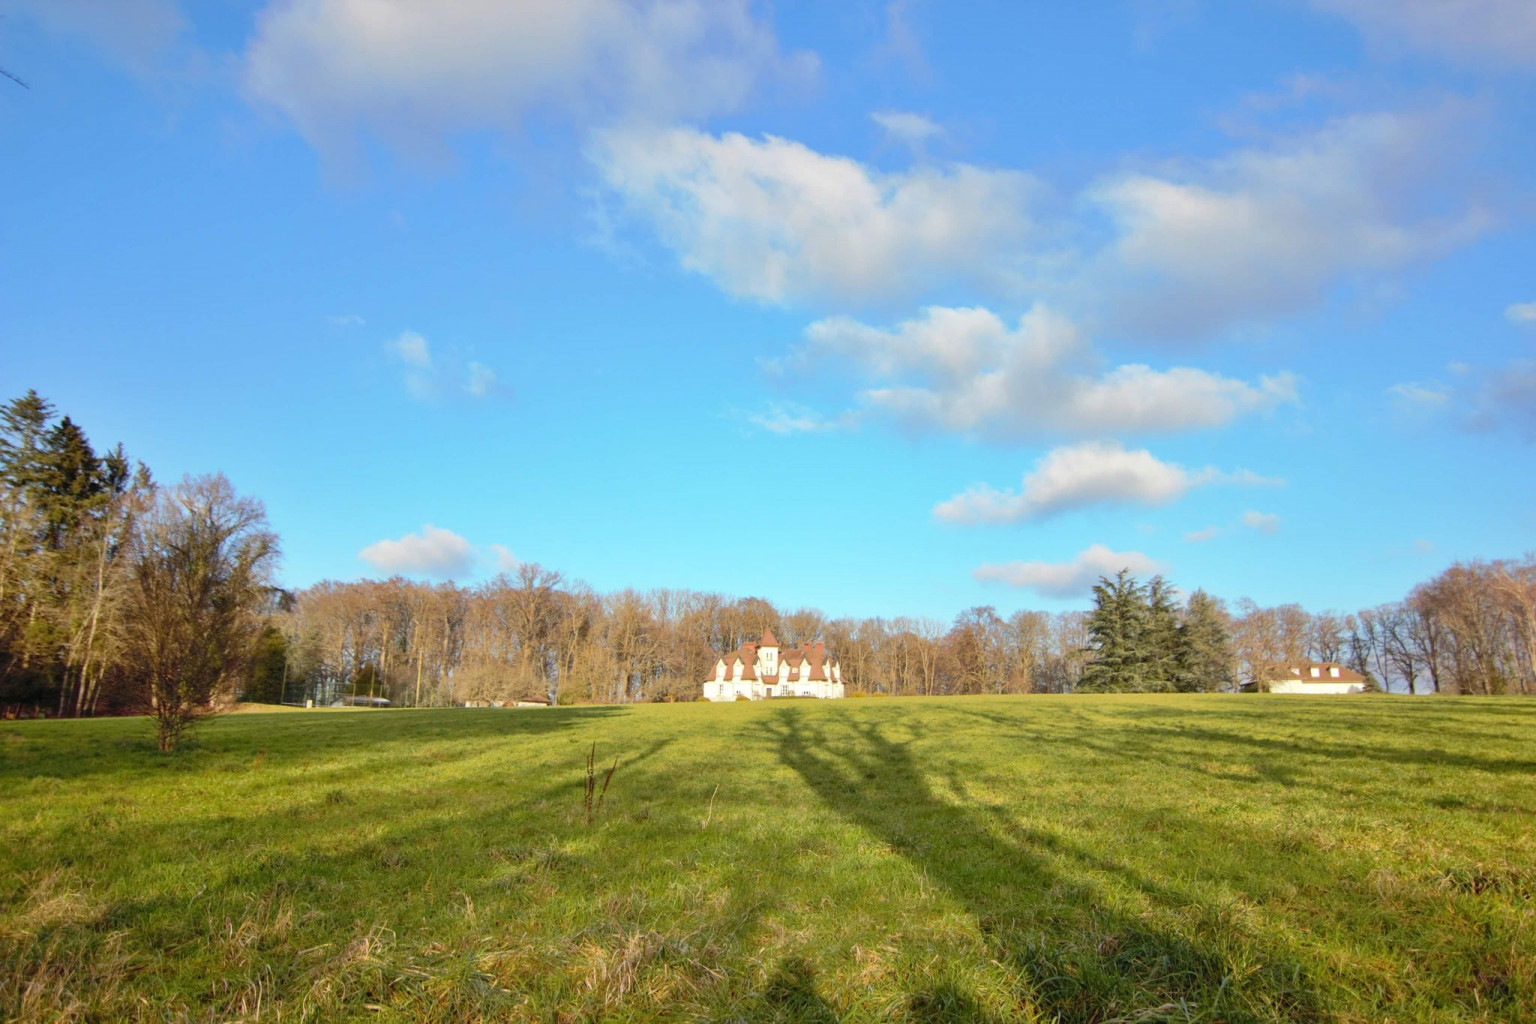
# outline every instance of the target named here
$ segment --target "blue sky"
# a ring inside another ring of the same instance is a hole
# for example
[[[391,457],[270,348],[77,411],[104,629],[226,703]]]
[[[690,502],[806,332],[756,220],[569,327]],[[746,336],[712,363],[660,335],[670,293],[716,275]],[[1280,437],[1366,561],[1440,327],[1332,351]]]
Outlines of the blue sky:
[[[968,606],[1080,608],[1092,577],[1123,565],[1234,599],[1348,610],[1392,600],[1457,559],[1515,555],[1532,548],[1536,361],[1536,9],[1526,0],[1296,0],[1057,3],[743,3],[684,0],[261,1],[2,0],[0,65],[29,85],[0,81],[6,189],[0,228],[0,386],[8,397],[36,387],[105,445],[121,440],[164,479],[217,469],[263,501],[283,540],[287,585],[396,573],[471,583],[526,559],[606,589],[657,586],[713,590],[846,615],[951,615]]]

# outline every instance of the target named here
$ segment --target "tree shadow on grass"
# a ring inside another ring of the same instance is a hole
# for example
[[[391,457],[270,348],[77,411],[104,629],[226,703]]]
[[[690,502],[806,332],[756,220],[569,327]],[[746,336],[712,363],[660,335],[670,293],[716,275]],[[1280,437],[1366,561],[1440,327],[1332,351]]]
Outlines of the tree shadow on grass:
[[[1454,767],[1498,774],[1528,775],[1536,771],[1536,761],[1526,759],[1485,757],[1459,751],[1431,748],[1403,748],[1327,741],[1316,737],[1301,739],[1258,736],[1242,732],[1211,728],[1188,727],[1140,726],[1140,730],[1153,736],[1185,739],[1204,744],[1223,744],[1233,747],[1245,747],[1269,753],[1324,758],[1337,761],[1373,760],[1392,765],[1430,767]]]
[[[728,1017],[730,1021],[742,1024],[836,1024],[852,1015],[845,1009],[817,993],[815,968],[804,959],[796,957],[785,960],[776,970],[762,992],[741,1012]],[[949,984],[943,984],[932,989],[907,995],[896,1019],[917,1024],[1001,1024],[1000,1020],[977,1003],[975,999]]]
[[[1028,830],[998,830],[981,815],[936,794],[906,741],[891,739],[879,723],[838,719],[835,735],[824,728],[830,719],[785,708],[765,727],[777,754],[831,810],[880,839],[948,891],[978,921],[997,961],[1019,979],[1018,999],[1061,1021],[1217,1019],[1222,1021],[1315,1020],[1328,1016],[1321,996],[1300,965],[1263,950],[1241,949],[1243,964],[1233,962],[1231,951],[1216,951],[1111,907],[1112,894],[1078,874],[1064,876],[1056,865],[1067,859],[1088,874],[1110,872],[1160,906],[1177,909],[1189,899],[1092,854]],[[920,1020],[984,1019],[983,1011],[963,993],[947,990],[914,996],[909,1011]]]
[[[732,1020],[753,1024],[835,1024],[842,1019],[842,1014],[834,1005],[817,994],[813,967],[802,958],[790,958],[779,965],[762,992],[739,1015],[733,1015]]]
[[[242,753],[261,754],[277,765],[285,756],[310,757],[317,748],[332,756],[367,747],[382,764],[399,765],[402,747],[414,751],[437,741],[456,745],[459,757],[472,748],[466,742],[540,736],[590,725],[632,712],[619,706],[574,706],[536,709],[431,709],[363,710],[344,712],[250,714],[206,719],[198,724],[178,751],[166,755],[156,752],[152,723],[146,718],[59,719],[6,725],[5,734],[19,738],[9,743],[0,768],[0,781],[9,775],[67,780],[155,771],[201,771],[204,760]],[[260,729],[250,729],[253,719],[264,718]]]
[[[1176,770],[1193,772],[1223,781],[1267,787],[1301,787],[1341,796],[1347,787],[1328,780],[1340,777],[1330,766],[1326,774],[1301,770],[1340,762],[1377,763],[1395,768],[1466,769],[1500,775],[1526,775],[1536,771],[1536,761],[1494,755],[1441,748],[1396,746],[1383,742],[1348,741],[1315,729],[1304,735],[1265,736],[1236,727],[1232,713],[1208,710],[1193,716],[1189,708],[1127,705],[1128,714],[1114,716],[1109,723],[1092,717],[1052,713],[1048,728],[1034,727],[1024,716],[997,714],[973,708],[952,708],[952,713],[989,722],[1012,737],[1032,743],[1063,744],[1117,760],[1158,763]],[[1400,738],[1407,732],[1391,713],[1354,712],[1348,719],[1330,720],[1335,728],[1368,724],[1373,736]],[[1476,747],[1484,733],[1463,729],[1459,721],[1451,729],[1442,723],[1435,736],[1442,741]],[[1313,723],[1276,715],[1273,724],[1299,729]],[[1213,761],[1244,766],[1248,771],[1222,770]]]

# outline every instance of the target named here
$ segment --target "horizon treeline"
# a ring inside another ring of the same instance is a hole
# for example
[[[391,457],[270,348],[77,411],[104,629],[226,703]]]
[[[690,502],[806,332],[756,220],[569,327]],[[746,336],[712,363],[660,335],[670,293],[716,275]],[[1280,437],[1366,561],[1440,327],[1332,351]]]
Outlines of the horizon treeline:
[[[249,650],[225,647],[223,679],[248,700],[296,703],[358,693],[406,704],[433,705],[539,696],[561,703],[694,699],[719,656],[772,627],[786,645],[822,640],[839,660],[848,692],[888,696],[1089,691],[1221,691],[1304,661],[1338,662],[1388,690],[1463,694],[1536,694],[1536,557],[1457,563],[1396,602],[1358,611],[1310,613],[1296,603],[1264,608],[1244,598],[1231,607],[1197,589],[1182,601],[1168,580],[1102,579],[1091,611],[999,613],[994,606],[972,606],[949,622],[923,617],[830,618],[815,608],[779,608],[762,598],[668,589],[603,594],[534,563],[473,586],[394,579],[322,583],[291,593],[262,581]],[[161,492],[142,463],[132,467],[121,445],[98,456],[78,425],[32,392],[0,409],[0,709],[7,714],[80,715],[145,709],[144,666],[134,654],[132,609],[141,608],[154,552],[142,529],[156,503],[188,498],[200,486],[222,512],[244,508],[250,529],[276,554],[258,504],[236,497],[222,478],[201,478]]]
[[[287,596],[269,625],[262,671],[247,692],[249,699],[299,701],[354,693],[423,706],[541,696],[560,703],[695,699],[718,657],[772,627],[785,646],[821,640],[840,661],[848,692],[891,696],[1017,693],[1232,691],[1243,681],[1275,679],[1286,666],[1310,661],[1339,663],[1363,674],[1371,687],[1417,693],[1536,694],[1536,559],[1527,559],[1457,564],[1396,602],[1352,613],[1310,613],[1295,603],[1266,608],[1244,598],[1234,610],[1198,589],[1179,602],[1166,579],[1142,584],[1125,574],[1099,583],[1093,610],[1051,613],[1023,609],[1003,618],[992,605],[968,608],[949,623],[922,617],[830,618],[815,608],[780,609],[765,599],[677,589],[623,590],[606,595],[533,563],[474,586],[389,579],[320,583]]]

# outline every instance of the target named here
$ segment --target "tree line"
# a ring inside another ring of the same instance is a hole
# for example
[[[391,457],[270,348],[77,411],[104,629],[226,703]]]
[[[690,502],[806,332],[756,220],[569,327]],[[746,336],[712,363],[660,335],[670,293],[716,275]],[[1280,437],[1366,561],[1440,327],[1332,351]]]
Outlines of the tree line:
[[[393,579],[322,583],[290,593],[271,583],[278,546],[256,501],[238,496],[219,475],[162,487],[119,446],[98,455],[78,425],[32,392],[0,408],[0,708],[8,714],[78,715],[147,710],[170,716],[166,732],[222,691],[273,703],[329,702],[346,693],[420,706],[539,697],[559,703],[694,699],[719,656],[772,627],[786,645],[821,640],[839,659],[849,692],[889,696],[993,693],[1232,690],[1243,680],[1273,678],[1288,665],[1308,661],[1341,662],[1386,689],[1461,694],[1536,694],[1536,558],[1458,563],[1394,603],[1348,613],[1311,613],[1294,604],[1265,608],[1245,599],[1232,607],[1198,589],[1183,597],[1160,576],[1144,583],[1125,573],[1099,581],[1091,610],[1054,613],[969,607],[949,623],[925,617],[832,618],[813,608],[782,609],[761,598],[661,589],[604,594],[532,562],[475,586]]]
[[[1099,581],[1092,610],[1054,613],[1021,609],[1005,618],[992,606],[969,607],[949,623],[922,617],[831,618],[813,608],[779,609],[766,599],[667,589],[602,594],[533,563],[474,586],[393,579],[322,583],[290,595],[268,624],[268,657],[248,693],[257,700],[326,701],[345,693],[383,697],[399,704],[432,705],[540,697],[559,703],[695,699],[719,656],[773,628],[785,645],[822,640],[841,662],[843,680],[850,693],[889,696],[1017,693],[1233,691],[1244,681],[1279,678],[1291,664],[1336,662],[1363,674],[1369,688],[1453,694],[1536,694],[1536,559],[1518,560],[1460,563],[1412,591],[1404,601],[1350,613],[1309,613],[1295,603],[1266,608],[1244,599],[1234,609],[1199,589],[1181,599],[1161,576],[1142,584],[1128,573]]]

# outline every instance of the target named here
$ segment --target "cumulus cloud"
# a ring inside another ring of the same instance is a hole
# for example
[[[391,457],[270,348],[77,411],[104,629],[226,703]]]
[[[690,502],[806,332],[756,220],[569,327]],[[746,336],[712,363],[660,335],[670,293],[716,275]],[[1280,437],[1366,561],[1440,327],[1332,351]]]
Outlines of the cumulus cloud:
[[[1451,401],[1451,393],[1449,389],[1433,383],[1422,383],[1409,381],[1392,385],[1386,390],[1405,405],[1418,408],[1443,407]]]
[[[850,417],[828,418],[816,412],[794,404],[787,405],[771,402],[765,412],[750,415],[749,421],[755,425],[774,434],[787,435],[802,433],[817,433],[835,430],[849,424]]]
[[[1222,531],[1219,527],[1212,525],[1201,529],[1184,533],[1183,538],[1186,542],[1195,543],[1203,543],[1211,540],[1220,535]]]
[[[628,129],[601,133],[589,151],[605,182],[630,213],[650,224],[687,270],[706,275],[731,295],[769,302],[863,302],[908,296],[943,281],[994,279],[999,265],[1029,234],[1028,202],[1037,185],[1028,174],[957,164],[887,174],[848,158],[824,155],[796,142],[771,136],[756,139],[735,133],[716,135],[680,128],[663,131]]]
[[[1444,253],[1475,238],[1492,223],[1484,211],[1444,201],[1457,193],[1437,187],[1445,164],[1462,112],[1445,109],[1411,114],[1375,113],[1339,118],[1317,130],[1159,173],[1122,174],[1098,181],[1087,198],[1114,222],[1113,238],[1072,283],[1089,300],[1109,303],[1117,327],[1142,334],[1188,337],[1274,317],[1316,304],[1340,281],[1386,273]]]
[[[1491,430],[1510,429],[1530,439],[1536,439],[1536,361],[1516,360],[1484,376],[1477,389],[1468,423],[1473,430]]]
[[[955,162],[890,172],[781,138],[635,128],[604,134],[588,151],[618,205],[651,229],[688,270],[707,275],[730,294],[768,302],[843,305],[898,299],[919,301],[956,282],[1003,296],[1043,299],[1102,319],[1125,336],[1194,339],[1315,306],[1340,284],[1369,282],[1463,245],[1491,226],[1494,218],[1466,197],[1460,162],[1472,148],[1469,110],[1449,104],[1430,110],[1357,114],[1202,160],[1172,162],[1100,176],[1066,205],[1051,203],[1052,190],[1032,173]],[[874,115],[888,129],[912,141],[930,137],[937,126],[918,115],[891,112]]]
[[[491,368],[480,363],[471,361],[466,365],[463,389],[467,395],[479,399],[487,398],[497,393],[499,388],[498,374]]]
[[[1511,67],[1536,67],[1536,6],[1526,0],[1312,0],[1316,8],[1348,18],[1371,38],[1475,66],[1491,63]]]
[[[978,485],[937,505],[932,512],[937,519],[963,524],[1002,523],[1037,520],[1093,505],[1165,505],[1182,497],[1193,487],[1219,482],[1270,483],[1250,472],[1224,473],[1212,467],[1194,471],[1159,459],[1147,450],[1127,450],[1119,442],[1092,441],[1053,449],[1038,461],[1017,492],[997,490],[987,485]]]
[[[931,77],[932,72],[918,34],[910,20],[910,15],[918,0],[889,0],[884,9],[886,32],[881,44],[875,54],[882,59],[893,60],[901,64],[912,78],[921,82],[927,82]]]
[[[1500,365],[1449,364],[1447,370],[1455,376],[1451,383],[1403,382],[1387,389],[1405,411],[1438,416],[1444,414],[1449,423],[1475,433],[1510,432],[1536,441],[1536,360],[1514,359]]]
[[[1155,574],[1165,570],[1162,564],[1140,552],[1116,552],[1101,544],[1093,544],[1067,562],[1020,561],[982,565],[973,571],[974,578],[982,582],[999,582],[1054,598],[1069,598],[1087,594],[1101,576],[1111,577],[1123,569],[1137,575]]]
[[[1506,318],[1516,324],[1536,324],[1536,301],[1509,305],[1505,311]]]
[[[942,137],[945,133],[943,128],[929,117],[918,113],[897,111],[881,111],[870,114],[871,118],[884,132],[889,139],[909,147],[917,152],[921,152],[928,142]]]
[[[360,558],[382,572],[445,578],[462,575],[470,571],[476,559],[475,549],[466,539],[451,531],[426,524],[418,534],[407,534],[398,539],[378,541],[359,552]]]
[[[481,400],[499,396],[505,391],[493,369],[479,362],[462,360],[456,352],[450,351],[440,357],[434,354],[430,342],[416,331],[407,330],[384,344],[385,350],[392,360],[401,366],[405,388],[412,398],[425,402],[454,397]]]
[[[430,369],[432,365],[429,343],[423,336],[413,331],[406,330],[394,339],[387,343],[387,348],[407,365],[424,369]]]
[[[492,544],[489,549],[494,558],[496,567],[498,572],[514,572],[523,564],[506,546],[499,544]]]
[[[753,16],[748,0],[490,0],[359,2],[355,0],[273,0],[257,17],[255,30],[244,56],[244,78],[248,94],[286,114],[309,141],[323,151],[346,150],[362,130],[405,148],[432,143],[461,130],[515,127],[528,112],[547,109],[588,124],[631,119],[662,121],[732,110],[765,78],[803,79],[815,73],[814,55],[782,55],[772,30]]]
[[[1241,523],[1246,527],[1268,534],[1273,534],[1279,529],[1280,519],[1277,514],[1265,513],[1250,509],[1244,512],[1241,517]]]
[[[1011,327],[988,309],[929,307],[918,317],[888,329],[869,326],[845,316],[813,322],[792,361],[838,359],[873,381],[858,397],[863,409],[890,415],[910,430],[959,432],[1003,441],[1045,436],[1118,432],[1164,433],[1225,425],[1237,417],[1296,400],[1294,380],[1287,374],[1267,375],[1254,384],[1186,366],[1159,371],[1141,363],[1104,368],[1071,320],[1039,304]]]

